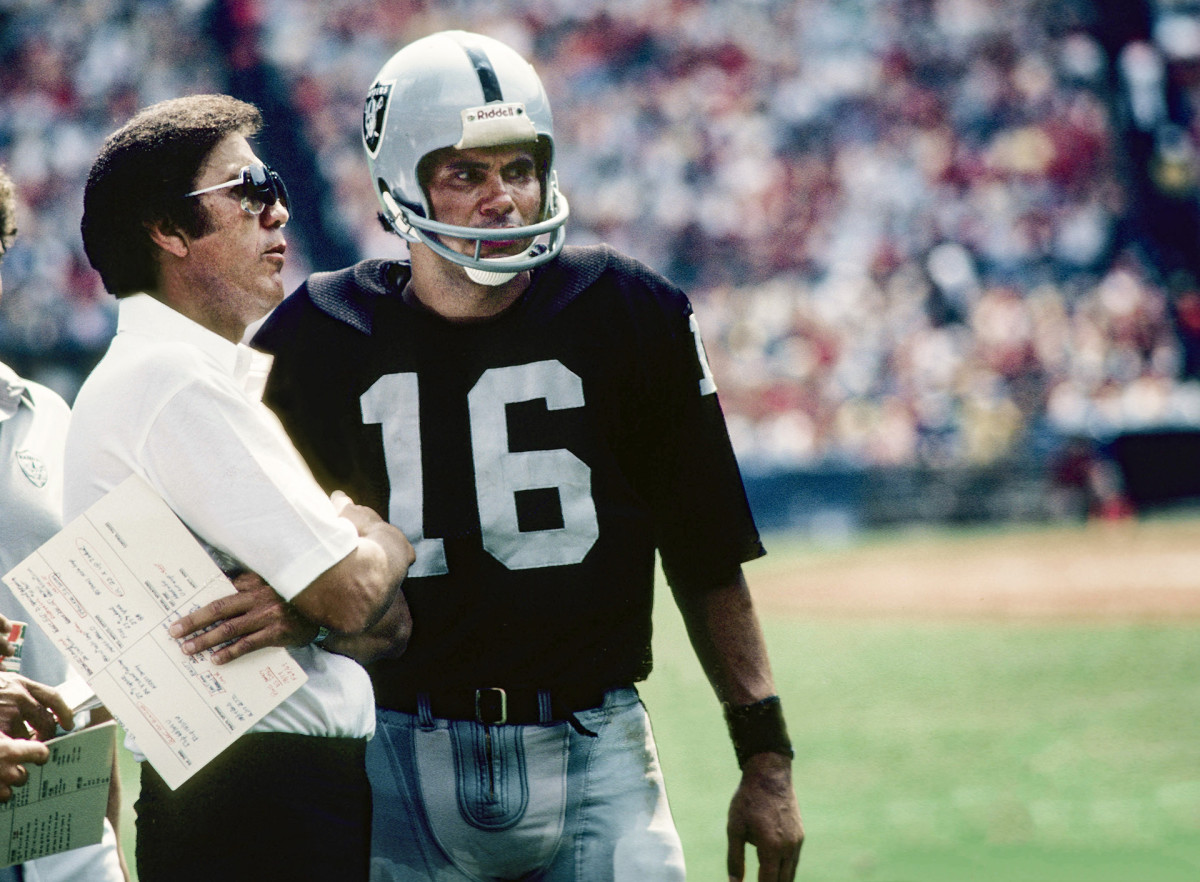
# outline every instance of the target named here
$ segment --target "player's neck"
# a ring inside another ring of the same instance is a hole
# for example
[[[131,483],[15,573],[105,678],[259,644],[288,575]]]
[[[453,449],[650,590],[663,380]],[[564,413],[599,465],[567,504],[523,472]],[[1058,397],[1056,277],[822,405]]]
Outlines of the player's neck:
[[[449,321],[465,323],[487,320],[498,316],[515,303],[529,286],[531,277],[528,271],[519,273],[512,279],[498,286],[481,285],[471,280],[462,268],[434,255],[426,249],[412,248],[412,277],[405,293],[423,307]]]

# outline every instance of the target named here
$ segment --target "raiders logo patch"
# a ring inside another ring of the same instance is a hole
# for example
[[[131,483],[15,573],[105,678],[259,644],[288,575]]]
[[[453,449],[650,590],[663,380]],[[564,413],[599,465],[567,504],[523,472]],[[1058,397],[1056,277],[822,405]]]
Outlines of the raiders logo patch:
[[[363,140],[367,151],[372,158],[376,157],[381,142],[389,107],[389,100],[393,85],[392,82],[374,84],[365,99],[363,111]]]
[[[17,463],[26,477],[34,486],[39,488],[44,487],[48,479],[48,470],[43,460],[26,450],[18,450],[15,455]]]

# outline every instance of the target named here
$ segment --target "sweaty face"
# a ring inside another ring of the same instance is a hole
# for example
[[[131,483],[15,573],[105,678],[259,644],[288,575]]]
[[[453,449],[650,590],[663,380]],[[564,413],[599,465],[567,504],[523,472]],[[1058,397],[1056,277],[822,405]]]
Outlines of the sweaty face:
[[[189,274],[193,283],[208,292],[204,300],[209,326],[229,336],[265,315],[282,300],[285,292],[281,274],[286,248],[282,229],[290,215],[281,201],[265,207],[260,214],[250,214],[241,207],[242,187],[231,187],[196,196],[208,216],[205,233],[189,241]],[[195,179],[195,190],[234,180],[246,165],[259,162],[245,137],[230,134],[210,153]]]
[[[474,228],[516,228],[536,223],[540,215],[542,195],[534,151],[530,144],[459,150],[447,148],[432,154],[425,164],[423,179],[434,219],[443,223]],[[484,241],[480,254],[484,257],[496,257],[517,254],[529,247],[530,239]],[[474,254],[476,241],[442,236],[442,240],[448,247],[465,254]]]

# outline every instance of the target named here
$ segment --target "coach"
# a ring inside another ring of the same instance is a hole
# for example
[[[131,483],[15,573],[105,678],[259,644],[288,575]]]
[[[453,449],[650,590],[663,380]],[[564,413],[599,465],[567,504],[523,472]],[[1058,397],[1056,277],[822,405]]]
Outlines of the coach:
[[[338,631],[357,632],[391,618],[402,633],[408,622],[399,585],[415,555],[405,536],[368,509],[348,503],[340,511],[313,479],[280,427],[258,399],[266,374],[264,360],[240,342],[248,326],[281,301],[288,202],[282,180],[256,156],[249,142],[262,123],[257,108],[226,96],[195,96],[158,103],[142,111],[104,142],[85,188],[82,233],[87,256],[119,303],[117,337],[78,393],[66,445],[65,516],[70,521],[131,474],[143,477],[232,574],[246,568],[262,576],[310,622]],[[309,677],[304,685],[210,764],[173,792],[145,761],[137,812],[137,871],[142,882],[200,880],[365,880],[371,800],[364,767],[365,744],[374,727],[371,684],[364,670],[351,660],[309,644],[291,651]]]

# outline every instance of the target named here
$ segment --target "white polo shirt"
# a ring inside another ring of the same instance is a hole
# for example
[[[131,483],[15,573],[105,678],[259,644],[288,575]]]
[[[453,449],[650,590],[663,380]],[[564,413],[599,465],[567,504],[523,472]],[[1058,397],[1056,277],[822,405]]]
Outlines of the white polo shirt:
[[[62,525],[63,448],[70,415],[66,402],[53,390],[17,375],[10,367],[0,362],[0,576],[8,572],[59,531]],[[0,879],[22,878],[29,882],[85,879],[96,882],[119,882],[123,878],[117,857],[115,834],[106,819],[102,843],[38,859],[13,868],[0,870]],[[28,622],[22,654],[21,674],[42,683],[57,685],[67,678],[68,662],[57,646],[33,620]],[[0,582],[0,609],[9,619],[26,620],[31,618],[6,585]]]
[[[260,400],[270,362],[269,356],[224,339],[145,293],[119,301],[117,333],[106,354],[82,386],[74,403],[65,456],[64,519],[69,522],[134,472],[144,478],[202,542],[262,576],[284,599],[292,599],[318,576],[354,550],[359,537],[351,522],[338,516],[279,423]],[[308,682],[250,730],[333,736],[369,737],[374,731],[373,691],[366,670],[348,658],[310,646],[288,650],[309,676]]]
[[[20,377],[7,365],[0,363],[0,575],[7,573],[61,529],[63,446],[69,422],[69,409],[61,397],[50,389]],[[21,673],[42,683],[57,685],[66,678],[67,663],[64,655],[35,622],[30,622],[23,647]],[[30,618],[5,584],[0,581],[0,612],[10,619],[25,621]]]

